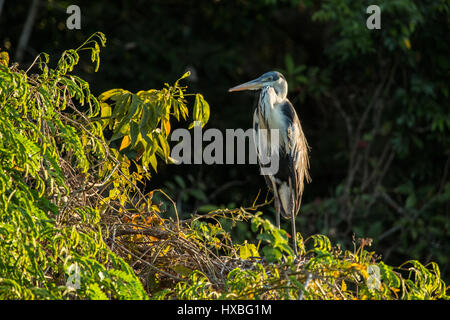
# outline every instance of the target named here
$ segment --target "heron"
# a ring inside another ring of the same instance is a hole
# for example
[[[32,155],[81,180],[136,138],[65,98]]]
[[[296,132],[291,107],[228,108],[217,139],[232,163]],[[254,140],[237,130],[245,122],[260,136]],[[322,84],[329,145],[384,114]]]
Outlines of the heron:
[[[280,72],[270,71],[251,81],[230,88],[229,92],[248,90],[259,90],[260,94],[253,118],[254,140],[257,152],[259,164],[269,190],[273,191],[277,227],[280,228],[280,215],[291,222],[294,255],[298,255],[297,248],[295,220],[300,208],[305,182],[311,182],[309,171],[310,166],[308,153],[309,147],[298,116],[292,104],[287,98],[288,84],[285,78]],[[261,157],[268,153],[275,153],[279,160],[278,172],[271,174],[263,173],[264,165]],[[271,133],[273,129],[278,130],[279,143],[274,148],[270,141]]]

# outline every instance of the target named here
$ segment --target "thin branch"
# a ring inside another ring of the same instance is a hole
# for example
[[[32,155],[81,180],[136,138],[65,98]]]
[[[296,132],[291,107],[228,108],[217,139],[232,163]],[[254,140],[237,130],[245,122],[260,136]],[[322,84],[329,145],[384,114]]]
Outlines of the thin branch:
[[[38,8],[39,0],[33,0],[33,1],[28,12],[28,15],[23,28],[22,33],[19,40],[15,59],[17,62],[21,62],[30,37],[36,16]]]

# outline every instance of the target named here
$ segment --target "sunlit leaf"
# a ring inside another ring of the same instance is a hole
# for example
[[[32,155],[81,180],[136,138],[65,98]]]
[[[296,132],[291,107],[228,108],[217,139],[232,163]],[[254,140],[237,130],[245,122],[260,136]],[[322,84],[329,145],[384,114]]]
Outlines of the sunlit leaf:
[[[122,150],[126,148],[131,144],[131,140],[129,135],[127,135],[123,137],[119,150]]]

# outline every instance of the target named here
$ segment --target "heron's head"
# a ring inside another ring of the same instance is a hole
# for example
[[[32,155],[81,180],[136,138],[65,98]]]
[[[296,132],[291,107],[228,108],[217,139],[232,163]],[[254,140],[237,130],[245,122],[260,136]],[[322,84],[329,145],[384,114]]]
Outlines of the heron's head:
[[[283,99],[287,96],[287,82],[284,76],[280,73],[276,71],[271,71],[266,73],[265,73],[258,78],[231,88],[228,91],[230,92],[248,90],[259,90],[266,86],[273,87],[278,96]]]

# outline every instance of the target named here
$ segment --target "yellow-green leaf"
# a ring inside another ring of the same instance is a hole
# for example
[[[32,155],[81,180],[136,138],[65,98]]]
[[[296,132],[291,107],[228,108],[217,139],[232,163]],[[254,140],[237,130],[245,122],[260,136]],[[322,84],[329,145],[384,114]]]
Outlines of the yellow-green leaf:
[[[403,40],[405,47],[409,50],[411,50],[411,43],[409,39],[408,38],[404,38]]]
[[[102,93],[99,97],[98,100],[102,102],[110,98],[120,95],[125,91],[121,89],[112,89]]]

